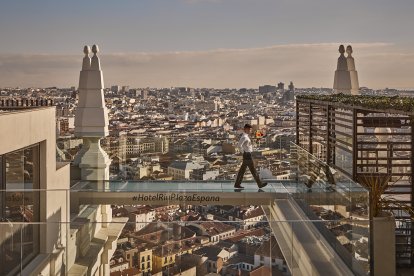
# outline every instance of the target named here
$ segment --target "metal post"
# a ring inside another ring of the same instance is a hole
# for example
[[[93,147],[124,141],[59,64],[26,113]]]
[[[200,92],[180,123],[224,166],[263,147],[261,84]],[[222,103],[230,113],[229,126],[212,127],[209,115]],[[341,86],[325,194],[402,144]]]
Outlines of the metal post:
[[[327,119],[326,126],[326,163],[329,164],[330,164],[331,156],[330,137],[330,127],[331,129],[330,118],[331,118],[329,113],[330,109],[330,105],[328,103],[326,106],[326,121]]]
[[[353,130],[353,134],[352,141],[353,139],[352,146],[352,152],[353,158],[352,162],[353,162],[352,170],[353,180],[356,181],[357,181],[357,164],[358,150],[357,125],[358,120],[357,116],[358,110],[354,109],[352,111],[353,115],[352,124]]]
[[[299,140],[299,107],[300,101],[296,100],[296,144],[299,145],[300,145]]]
[[[414,117],[410,117],[411,138],[411,161],[410,159],[411,165],[411,175],[410,179],[411,193],[411,207],[414,207],[414,191],[413,187],[414,183],[414,151],[413,153],[414,147]],[[410,224],[411,226],[410,232],[411,234],[411,246],[410,250],[411,256],[410,264],[413,265],[414,261],[414,256],[413,252],[414,246],[413,247],[414,239],[414,223],[412,219]]]
[[[308,120],[309,118],[309,129],[308,144],[309,142],[308,148],[308,152],[312,154],[313,153],[312,146],[312,105],[310,101],[308,106],[309,108]]]

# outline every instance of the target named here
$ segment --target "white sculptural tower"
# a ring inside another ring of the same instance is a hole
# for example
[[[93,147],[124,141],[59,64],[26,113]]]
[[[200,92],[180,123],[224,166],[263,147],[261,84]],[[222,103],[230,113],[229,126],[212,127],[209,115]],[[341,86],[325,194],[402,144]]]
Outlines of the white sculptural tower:
[[[353,51],[351,45],[348,45],[346,49],[347,55],[347,68],[350,76],[351,88],[351,94],[354,95],[358,95],[359,93],[359,87],[358,74],[355,67],[355,62],[353,57],[352,56]]]
[[[335,93],[351,94],[355,95],[359,94],[359,88],[358,75],[355,69],[355,62],[352,56],[352,47],[348,44],[346,51],[348,55],[347,57],[344,56],[345,50],[344,46],[342,45],[339,46],[340,57],[338,58],[337,69],[335,72],[334,83],[333,87]]]
[[[83,139],[83,146],[74,160],[74,165],[79,167],[81,171],[81,180],[109,180],[109,170],[110,160],[107,154],[100,146],[100,140],[109,134],[108,129],[108,112],[105,103],[103,90],[104,86],[102,71],[101,71],[99,58],[97,54],[99,50],[97,45],[93,45],[92,49],[93,55],[92,59],[89,57],[90,47],[85,45],[84,50],[85,56],[83,59],[82,69],[80,73],[79,86],[79,98],[78,105],[75,116],[75,136],[79,137]]]

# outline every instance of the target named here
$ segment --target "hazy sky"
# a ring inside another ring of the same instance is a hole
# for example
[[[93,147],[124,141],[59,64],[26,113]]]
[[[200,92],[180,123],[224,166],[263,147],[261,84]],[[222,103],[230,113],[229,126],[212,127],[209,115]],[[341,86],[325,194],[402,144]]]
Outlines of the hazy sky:
[[[101,49],[101,61],[107,87],[113,84],[128,85],[135,87],[166,87],[179,85],[197,87],[256,87],[261,84],[294,81],[297,87],[321,86],[331,87],[338,54],[337,50],[339,43],[352,43],[361,86],[378,87],[414,88],[414,0],[406,0],[202,0],[96,0],[92,1],[76,0],[67,1],[47,0],[26,1],[18,0],[0,0],[0,86],[77,86],[79,72],[81,65],[83,45],[97,43]]]

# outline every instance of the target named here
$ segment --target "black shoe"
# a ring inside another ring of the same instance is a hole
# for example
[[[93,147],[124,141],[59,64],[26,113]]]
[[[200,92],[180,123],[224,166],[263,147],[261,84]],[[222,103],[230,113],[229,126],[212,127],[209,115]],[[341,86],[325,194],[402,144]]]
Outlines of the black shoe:
[[[244,189],[244,187],[240,185],[235,185],[234,188],[237,189]]]
[[[259,188],[258,191],[259,192],[265,192],[265,191]]]
[[[257,187],[262,188],[268,185],[268,183],[263,183]]]

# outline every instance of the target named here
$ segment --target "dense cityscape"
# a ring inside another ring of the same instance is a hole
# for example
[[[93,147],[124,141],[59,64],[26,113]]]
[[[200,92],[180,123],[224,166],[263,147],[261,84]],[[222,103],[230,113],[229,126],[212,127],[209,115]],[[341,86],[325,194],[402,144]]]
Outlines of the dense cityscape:
[[[291,179],[290,144],[296,140],[295,96],[303,94],[330,94],[332,89],[315,88],[297,89],[291,81],[286,90],[285,83],[279,82],[276,86],[264,85],[256,89],[201,89],[182,87],[163,89],[133,89],[126,86],[114,85],[104,91],[109,118],[109,136],[102,139],[101,144],[111,159],[110,170],[110,180],[137,181],[136,185],[145,180],[166,181],[203,181],[234,180],[241,160],[237,143],[242,127],[247,123],[253,126],[255,154],[261,178],[280,180]],[[110,261],[110,275],[177,275],[206,275],[213,272],[222,275],[291,275],[286,262],[266,219],[265,213],[260,205],[234,206],[205,205],[200,206],[182,204],[178,205],[112,205],[112,216],[129,218],[117,241],[117,247]],[[57,160],[71,163],[82,146],[83,140],[74,136],[74,119],[79,96],[75,87],[64,89],[54,88],[28,89],[5,88],[0,91],[0,104],[4,107],[31,105],[55,105],[56,109]],[[364,226],[359,231],[362,238],[355,244],[344,241],[347,229],[345,224],[331,227],[331,231],[353,250],[361,260],[368,261],[364,236]],[[393,89],[377,90],[362,88],[361,95],[412,95],[413,91],[398,91]],[[321,206],[314,206],[313,211],[319,218],[328,220],[348,215],[325,209]],[[252,176],[249,172],[244,179],[251,180]]]
[[[359,0],[187,0],[63,1],[38,0],[34,1],[2,1],[0,11],[0,219],[0,276],[414,276],[414,69],[414,1]]]
[[[288,158],[290,143],[295,140],[294,119],[294,97],[295,89],[292,82],[286,92],[282,82],[277,87],[268,85],[255,89],[230,90],[196,89],[183,87],[167,89],[130,89],[126,86],[113,86],[105,91],[106,104],[109,111],[109,135],[101,143],[112,161],[110,167],[111,179],[132,180],[234,180],[241,157],[236,146],[240,130],[246,122],[255,127],[257,156],[262,177],[280,179],[289,178],[289,165]],[[118,248],[111,260],[111,275],[135,275],[138,271],[151,276],[168,268],[169,275],[197,268],[197,276],[210,273],[248,271],[261,267],[256,273],[260,275],[273,267],[282,275],[289,275],[283,256],[266,222],[261,206],[188,206],[170,205],[166,206],[113,206],[113,216],[128,217],[130,224],[126,225],[118,241]],[[20,91],[13,89],[2,90],[0,101],[5,105],[14,105],[18,94],[22,101],[37,99],[39,104],[51,99],[56,106],[57,158],[61,161],[73,161],[83,141],[74,136],[74,116],[77,104],[77,92],[74,88],[70,89],[49,88]],[[245,179],[252,178],[250,173]],[[183,255],[192,253],[191,257]]]

